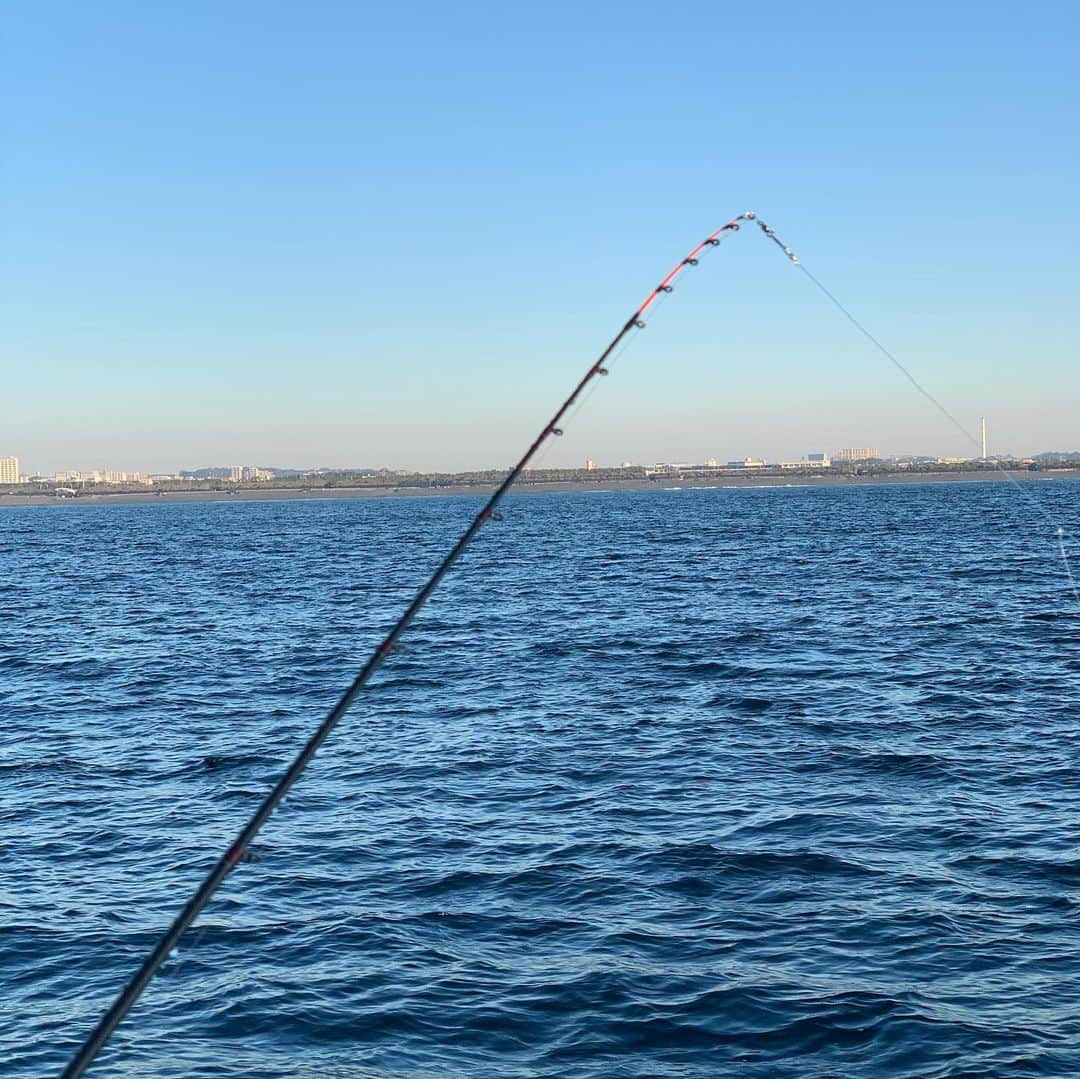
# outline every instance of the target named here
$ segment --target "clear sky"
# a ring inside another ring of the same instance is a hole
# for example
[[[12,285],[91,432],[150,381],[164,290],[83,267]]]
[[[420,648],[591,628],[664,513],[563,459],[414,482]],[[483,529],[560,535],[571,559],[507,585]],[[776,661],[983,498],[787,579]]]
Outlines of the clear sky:
[[[1076,4],[610,4],[478,5],[249,0],[175,3],[11,0],[0,7],[0,455],[18,454],[27,470],[104,467],[150,471],[215,464],[453,468],[508,464],[653,283],[696,241],[742,209],[756,209],[831,289],[973,430],[985,412],[996,451],[1080,450],[1080,287],[1078,12]],[[558,442],[545,464],[800,455],[855,444],[890,452],[965,453],[968,447],[760,236],[744,230],[692,272]]]

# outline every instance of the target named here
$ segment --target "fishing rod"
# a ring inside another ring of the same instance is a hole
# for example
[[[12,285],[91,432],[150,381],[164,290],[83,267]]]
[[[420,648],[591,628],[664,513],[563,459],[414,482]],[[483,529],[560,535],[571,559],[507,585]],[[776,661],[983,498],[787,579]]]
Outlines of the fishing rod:
[[[174,953],[184,932],[191,926],[229,874],[243,861],[249,846],[278,807],[374,673],[394,649],[396,643],[483,526],[490,521],[502,521],[497,507],[540,449],[550,439],[564,434],[559,425],[592,380],[610,373],[604,365],[631,333],[645,328],[644,316],[659,298],[672,292],[675,281],[686,269],[697,266],[703,251],[719,245],[723,236],[738,231],[742,222],[757,222],[765,234],[775,241],[795,265],[798,259],[751,210],[732,219],[703,240],[665,276],[627,320],[483,506],[375,650],[355,678],[209,873],[63,1071],[61,1079],[77,1079],[84,1074],[157,972]]]
[[[176,953],[177,944],[229,874],[244,860],[249,846],[278,807],[371,677],[395,647],[396,643],[482,527],[489,521],[501,521],[498,505],[547,440],[564,434],[559,426],[584,391],[597,377],[609,374],[606,365],[631,333],[645,328],[644,316],[659,298],[673,291],[673,283],[686,269],[697,266],[702,252],[719,245],[723,236],[738,231],[743,222],[753,223],[779,248],[880,352],[965,436],[971,437],[956,418],[914,378],[910,371],[863,326],[816,277],[803,267],[794,253],[755,212],[743,212],[704,239],[664,277],[627,320],[477,514],[375,650],[360,671],[231,844],[222,855],[64,1070],[61,1079],[77,1079],[84,1074],[165,961]],[[1074,596],[1078,594],[1064,546],[1064,529],[1058,528],[1055,535]],[[1020,483],[997,463],[999,470],[1029,502],[1033,501]],[[1034,502],[1034,506],[1049,520],[1044,507]]]

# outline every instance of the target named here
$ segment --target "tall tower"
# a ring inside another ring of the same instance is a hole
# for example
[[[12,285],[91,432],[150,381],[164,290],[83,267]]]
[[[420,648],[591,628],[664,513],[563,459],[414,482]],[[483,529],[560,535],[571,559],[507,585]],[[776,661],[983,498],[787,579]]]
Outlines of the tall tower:
[[[981,438],[981,458],[985,460],[987,456],[986,420],[986,418],[982,417],[980,422]]]

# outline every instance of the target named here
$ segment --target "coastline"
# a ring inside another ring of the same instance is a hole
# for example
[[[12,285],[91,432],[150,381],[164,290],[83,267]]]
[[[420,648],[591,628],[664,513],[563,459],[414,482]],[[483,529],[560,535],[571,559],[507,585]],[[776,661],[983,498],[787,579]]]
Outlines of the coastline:
[[[551,493],[686,489],[812,487],[899,484],[1005,482],[1007,476],[1020,482],[1043,482],[1080,478],[1080,468],[1031,473],[1027,470],[914,473],[886,473],[861,476],[837,475],[762,475],[711,477],[704,479],[674,476],[657,480],[566,481],[545,483],[520,483],[510,490],[512,494],[541,495]],[[233,490],[156,491],[90,494],[59,498],[49,494],[0,494],[0,507],[106,505],[362,498],[437,497],[443,496],[488,495],[495,489],[494,483],[440,487],[290,487],[240,488]]]

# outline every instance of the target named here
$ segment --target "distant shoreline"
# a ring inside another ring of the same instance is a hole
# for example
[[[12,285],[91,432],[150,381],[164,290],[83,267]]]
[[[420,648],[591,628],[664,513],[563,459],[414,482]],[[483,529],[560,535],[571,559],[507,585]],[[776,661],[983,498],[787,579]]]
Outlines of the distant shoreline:
[[[0,507],[105,505],[361,498],[392,498],[426,496],[489,495],[495,488],[494,483],[442,487],[376,487],[244,488],[216,491],[209,490],[88,494],[62,498],[46,494],[0,494]],[[862,476],[838,475],[749,476],[711,477],[706,479],[680,478],[649,480],[566,481],[545,483],[520,483],[511,490],[515,494],[532,494],[650,490],[737,488],[760,488],[948,483],[1004,482],[1004,474],[996,471],[873,474]],[[1035,472],[1012,470],[1007,475],[1021,482],[1046,482],[1080,477],[1080,468]]]

